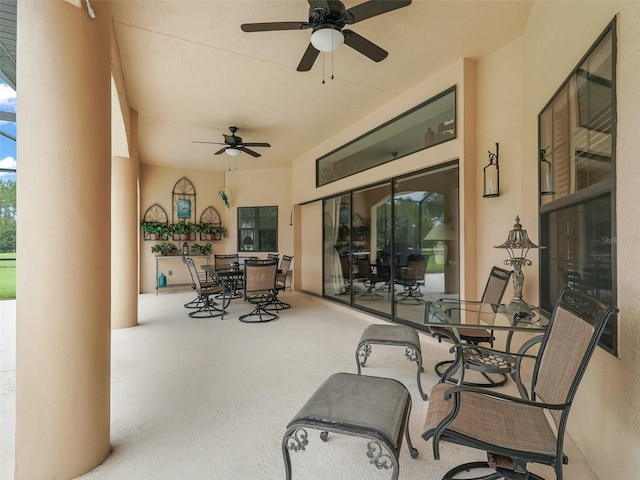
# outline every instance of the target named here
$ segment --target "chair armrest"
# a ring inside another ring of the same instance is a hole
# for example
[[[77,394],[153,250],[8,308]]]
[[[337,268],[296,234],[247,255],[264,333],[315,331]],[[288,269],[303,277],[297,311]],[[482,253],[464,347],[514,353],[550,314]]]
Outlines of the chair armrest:
[[[476,387],[472,387],[461,385],[450,387],[445,393],[445,397],[448,401],[453,395],[455,401],[459,403],[460,393],[473,393],[509,401],[520,404],[541,408],[553,410],[563,410],[569,407],[571,403],[553,404],[533,401],[505,394],[495,391]]]

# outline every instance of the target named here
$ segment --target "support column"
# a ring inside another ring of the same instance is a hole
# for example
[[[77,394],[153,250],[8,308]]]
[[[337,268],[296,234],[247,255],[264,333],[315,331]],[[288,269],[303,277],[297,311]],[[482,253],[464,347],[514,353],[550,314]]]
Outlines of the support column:
[[[92,469],[109,455],[110,391],[110,165],[111,156],[110,103],[110,12],[108,2],[92,2],[96,18],[90,19],[82,1],[83,9],[63,1],[19,2],[17,21],[17,89],[19,98],[18,133],[19,182],[17,193],[20,215],[17,227],[16,456],[15,479],[73,478]]]
[[[137,200],[138,194],[138,165],[136,161],[130,158],[120,157],[112,157],[111,172],[111,229],[112,233],[111,279],[111,327],[115,329],[136,326],[138,322],[138,259],[139,229]]]

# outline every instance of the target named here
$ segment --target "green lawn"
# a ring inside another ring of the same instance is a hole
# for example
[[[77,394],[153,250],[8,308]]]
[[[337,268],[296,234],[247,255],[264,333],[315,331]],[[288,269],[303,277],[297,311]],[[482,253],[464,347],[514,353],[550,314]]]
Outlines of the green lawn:
[[[0,299],[12,299],[16,297],[16,260],[15,262],[16,254],[14,253],[0,253]]]

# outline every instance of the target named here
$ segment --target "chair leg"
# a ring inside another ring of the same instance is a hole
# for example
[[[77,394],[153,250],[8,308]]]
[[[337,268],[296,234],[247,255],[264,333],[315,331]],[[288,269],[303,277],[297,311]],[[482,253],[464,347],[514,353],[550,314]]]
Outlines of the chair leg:
[[[201,308],[204,304],[204,302],[200,296],[199,295],[189,302],[185,303],[183,307],[191,309],[197,308],[197,309]]]
[[[275,291],[273,296],[273,300],[265,306],[265,310],[270,311],[274,311],[279,312],[277,311],[289,309],[291,305],[283,301],[278,298],[278,293],[286,288],[282,287],[284,288],[279,288]]]
[[[245,323],[256,323],[267,322],[278,318],[278,315],[267,310],[265,307],[269,305],[273,300],[273,295],[263,296],[247,300],[254,305],[254,309],[250,313],[240,316],[239,320]]]
[[[189,317],[194,318],[207,318],[216,317],[220,316],[223,320],[225,312],[224,308],[226,305],[225,304],[221,310],[215,306],[218,304],[212,299],[210,295],[205,295],[199,300],[203,303],[198,309],[189,313]]]

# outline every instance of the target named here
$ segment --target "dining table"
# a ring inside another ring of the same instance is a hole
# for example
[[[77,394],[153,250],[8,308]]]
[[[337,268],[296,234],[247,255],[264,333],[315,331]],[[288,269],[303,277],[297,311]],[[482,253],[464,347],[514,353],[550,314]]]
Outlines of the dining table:
[[[239,291],[242,287],[244,279],[244,265],[239,265],[231,269],[224,269],[216,270],[214,265],[207,265],[209,264],[201,266],[205,273],[219,283],[224,288],[220,296],[223,302],[223,305],[226,307],[231,299],[241,298],[243,296]]]
[[[424,323],[433,329],[445,328],[452,332],[457,338],[457,343],[462,343],[457,335],[457,328],[466,328],[507,332],[504,350],[476,348],[477,352],[486,351],[491,355],[472,355],[468,358],[460,358],[464,349],[456,348],[456,359],[455,364],[481,372],[495,373],[512,376],[521,395],[526,392],[520,378],[519,371],[520,362],[525,358],[534,358],[527,352],[541,342],[549,321],[549,315],[537,307],[531,307],[531,312],[520,312],[511,308],[507,305],[463,300],[452,298],[426,302]],[[530,337],[520,346],[517,352],[512,352],[511,346],[514,333],[530,333]]]
[[[206,273],[209,276],[218,282],[223,286],[223,291],[219,297],[222,301],[225,309],[231,299],[243,298],[244,294],[240,291],[243,289],[245,272],[244,263],[240,263],[229,269],[220,269],[216,270],[214,265],[202,265],[201,267]],[[277,274],[283,273],[280,269],[277,269]]]

